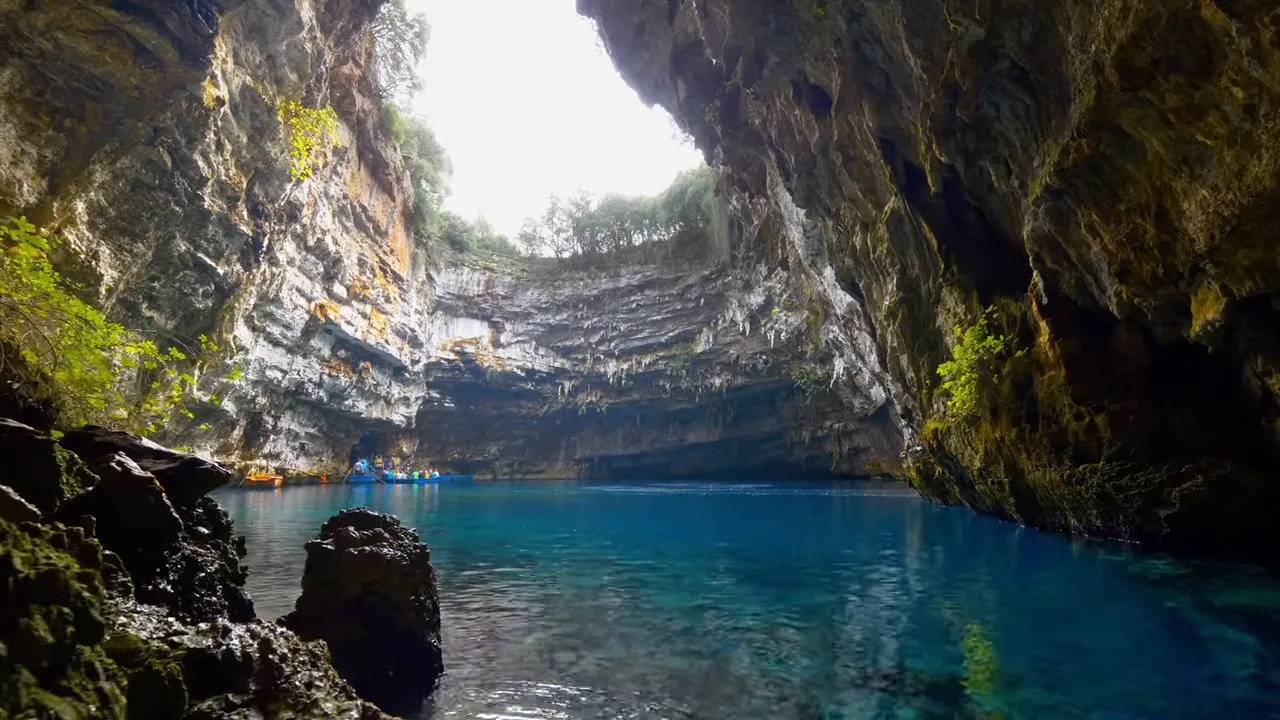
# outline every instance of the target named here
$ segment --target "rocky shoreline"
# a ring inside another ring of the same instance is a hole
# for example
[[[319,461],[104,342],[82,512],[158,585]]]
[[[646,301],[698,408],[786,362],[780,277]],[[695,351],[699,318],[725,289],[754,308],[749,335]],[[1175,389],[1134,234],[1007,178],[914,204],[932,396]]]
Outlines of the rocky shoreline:
[[[234,477],[226,468],[122,432],[90,427],[57,438],[12,420],[0,419],[0,445],[10,466],[0,493],[0,715],[7,717],[227,720],[233,718],[389,718],[384,710],[411,714],[440,675],[439,604],[427,548],[395,519],[366,510],[344,511],[324,525],[320,538],[309,544],[303,603],[285,623],[258,621],[245,587],[244,538],[234,536],[231,518],[206,493]],[[360,663],[386,646],[385,663],[408,657],[431,660],[416,664],[411,693],[392,696],[369,678],[369,667]],[[336,570],[363,566],[360,583],[326,583]],[[379,621],[373,625],[357,609],[377,607]]]

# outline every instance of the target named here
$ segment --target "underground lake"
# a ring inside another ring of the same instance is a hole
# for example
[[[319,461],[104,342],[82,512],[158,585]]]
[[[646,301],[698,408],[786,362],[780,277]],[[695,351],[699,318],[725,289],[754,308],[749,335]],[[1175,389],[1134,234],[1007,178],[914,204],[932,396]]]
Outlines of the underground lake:
[[[896,483],[643,482],[637,483],[482,482],[428,485],[290,487],[277,490],[221,489],[214,494],[248,539],[249,589],[264,619],[288,613],[298,594],[306,543],[325,519],[344,507],[364,506],[398,516],[429,544],[440,590],[446,673],[422,718],[778,718],[1259,718],[1280,713],[1280,582],[1249,566],[1170,558],[1119,545],[1072,540],[927,502]]]

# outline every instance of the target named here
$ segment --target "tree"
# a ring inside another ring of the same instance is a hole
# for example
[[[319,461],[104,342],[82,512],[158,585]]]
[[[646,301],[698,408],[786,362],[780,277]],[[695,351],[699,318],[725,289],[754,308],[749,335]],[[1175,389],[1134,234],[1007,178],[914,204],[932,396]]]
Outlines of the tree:
[[[392,0],[384,4],[371,27],[374,45],[373,59],[374,81],[380,95],[385,99],[399,94],[416,92],[421,86],[421,80],[417,73],[417,66],[423,57],[430,38],[430,27],[424,14],[410,15],[405,5],[405,0]]]
[[[519,245],[530,255],[549,254],[560,259],[580,257],[590,262],[602,261],[608,257],[654,260],[676,256],[677,246],[684,249],[683,256],[694,250],[705,259],[723,261],[729,257],[728,218],[715,195],[715,180],[710,168],[704,165],[681,173],[665,191],[653,197],[631,197],[613,194],[599,198],[583,193],[566,200],[552,196],[543,214],[526,220],[518,236]]]
[[[64,279],[53,267],[48,255],[59,239],[43,235],[23,217],[0,220],[0,375],[17,378],[22,386],[40,391],[59,411],[62,424],[73,426],[89,422],[117,425],[145,435],[157,432],[164,423],[179,415],[193,420],[194,414],[183,404],[194,397],[199,375],[226,361],[218,346],[204,335],[190,343],[171,338],[164,351],[153,341],[105,319],[101,312],[76,296],[77,287]],[[234,368],[223,379],[239,380],[239,370]]]
[[[384,107],[383,127],[392,142],[398,145],[401,156],[409,172],[414,191],[410,222],[415,236],[425,239],[439,236],[442,230],[441,206],[448,193],[448,186],[452,173],[452,165],[434,133],[422,118],[401,110],[389,101]]]

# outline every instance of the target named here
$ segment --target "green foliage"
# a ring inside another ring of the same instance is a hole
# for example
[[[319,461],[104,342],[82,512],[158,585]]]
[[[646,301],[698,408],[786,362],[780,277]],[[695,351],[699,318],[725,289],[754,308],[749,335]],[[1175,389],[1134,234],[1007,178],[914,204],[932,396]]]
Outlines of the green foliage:
[[[520,253],[505,235],[498,234],[483,216],[479,217],[474,221],[468,221],[454,213],[446,211],[441,214],[440,237],[445,243],[458,252],[469,253],[485,252],[508,256],[514,256]]]
[[[977,411],[984,389],[1000,380],[1005,360],[1025,354],[1025,349],[1012,352],[1013,343],[1012,339],[991,329],[995,321],[995,307],[988,307],[974,324],[965,329],[957,325],[953,330],[958,340],[952,348],[952,359],[941,363],[937,369],[938,375],[943,378],[942,388],[949,396],[947,407],[949,413],[957,417],[969,416]]]
[[[585,193],[569,199],[554,197],[541,215],[527,219],[517,238],[518,244],[527,255],[549,255],[560,259],[577,258],[588,264],[603,265],[611,262],[658,261],[694,255],[713,262],[728,260],[730,246],[727,215],[715,195],[715,180],[710,168],[704,165],[681,173],[662,194],[651,197],[634,197],[611,195],[598,198]]]
[[[24,217],[0,222],[0,342],[15,352],[17,361],[5,369],[26,386],[43,390],[60,410],[63,425],[77,425],[90,422],[122,426],[145,435],[155,432],[175,413],[191,418],[193,414],[182,405],[195,389],[197,373],[218,359],[218,346],[202,334],[194,346],[181,343],[161,349],[155,343],[106,320],[100,312],[73,294],[75,289],[52,266],[48,254],[58,240],[44,237]]]
[[[315,165],[315,155],[318,150],[336,143],[337,115],[331,107],[315,108],[308,108],[295,101],[283,101],[278,108],[278,116],[288,131],[291,163],[290,168],[291,178],[296,181],[305,180],[309,178]]]
[[[807,367],[799,367],[792,372],[792,379],[796,387],[804,393],[807,401],[828,388],[828,380],[821,372]]]
[[[373,78],[378,91],[383,98],[414,92],[421,88],[421,81],[416,69],[424,54],[430,38],[430,27],[424,14],[409,14],[404,0],[393,0],[384,4],[371,27],[374,42],[373,65]]]
[[[402,148],[407,138],[405,122],[397,106],[393,103],[388,102],[383,104],[381,111],[382,130],[386,136],[396,148]]]

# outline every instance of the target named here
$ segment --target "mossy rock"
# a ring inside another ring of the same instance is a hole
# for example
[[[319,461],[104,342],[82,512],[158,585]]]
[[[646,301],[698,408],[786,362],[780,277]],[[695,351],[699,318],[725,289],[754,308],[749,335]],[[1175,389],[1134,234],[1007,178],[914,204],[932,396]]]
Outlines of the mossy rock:
[[[97,482],[97,478],[76,455],[61,447],[52,437],[30,427],[7,419],[0,418],[0,457],[4,457],[7,471],[6,483],[23,498],[45,513],[52,513],[64,501],[83,492]]]
[[[0,717],[29,718],[102,718],[120,720],[125,718],[125,698],[120,689],[124,679],[99,646],[105,634],[107,603],[101,580],[102,556],[100,545],[80,529],[24,523],[20,526],[0,519],[0,647],[5,651],[0,664]]]
[[[130,633],[120,633],[109,638],[104,645],[106,655],[123,670],[127,677],[128,720],[176,720],[182,716],[188,701],[188,695],[180,664],[168,650],[157,644],[147,642]]]

